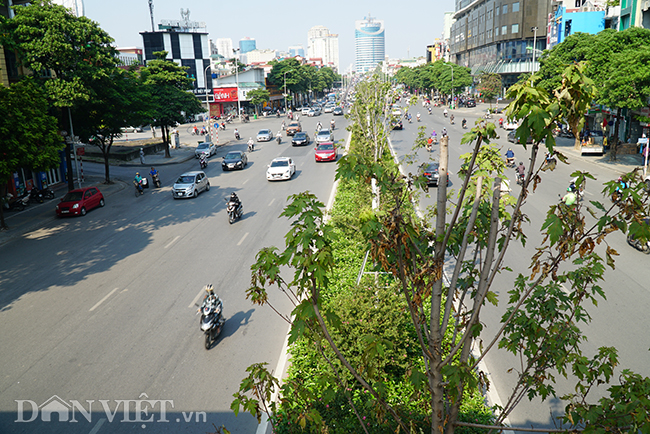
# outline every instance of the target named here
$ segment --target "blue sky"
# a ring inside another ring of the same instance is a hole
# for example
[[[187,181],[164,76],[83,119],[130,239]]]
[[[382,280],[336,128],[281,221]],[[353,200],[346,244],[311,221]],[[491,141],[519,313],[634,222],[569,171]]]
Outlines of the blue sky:
[[[386,54],[392,58],[401,58],[423,56],[427,45],[442,35],[443,13],[454,9],[454,0],[411,0],[407,2],[379,0],[350,0],[308,1],[284,0],[280,1],[264,0],[252,0],[220,2],[215,0],[154,0],[154,21],[156,26],[161,19],[180,19],[180,9],[190,9],[190,21],[205,21],[210,39],[231,38],[236,47],[239,40],[245,37],[256,38],[257,48],[285,50],[290,46],[302,44],[306,51],[307,45],[307,30],[316,25],[322,25],[339,35],[339,51],[341,70],[354,62],[354,22],[370,14],[385,23]],[[148,0],[84,0],[85,15],[96,22],[115,39],[117,45],[121,47],[143,46],[139,32],[151,30]]]

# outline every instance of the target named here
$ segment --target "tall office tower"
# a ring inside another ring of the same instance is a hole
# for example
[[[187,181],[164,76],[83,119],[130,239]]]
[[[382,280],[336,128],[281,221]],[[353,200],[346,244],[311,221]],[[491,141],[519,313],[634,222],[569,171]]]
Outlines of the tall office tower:
[[[218,54],[222,56],[226,59],[230,59],[234,57],[232,38],[218,38],[215,42],[216,49]]]
[[[248,52],[256,49],[256,40],[252,38],[247,37],[245,38],[240,40],[239,42],[240,54],[244,54]]]
[[[297,46],[292,46],[288,47],[289,54],[292,58],[293,57],[299,56],[304,58],[305,57],[305,53],[304,48],[302,45],[295,45]]]
[[[321,58],[324,66],[332,67],[338,71],[339,67],[339,57],[338,34],[331,34],[327,28],[319,25],[311,28],[308,32],[308,39],[307,58],[312,59]]]
[[[362,20],[355,21],[355,37],[356,69],[357,72],[366,72],[374,68],[378,64],[384,60],[385,56],[385,43],[384,24],[382,20],[378,20],[369,16]]]

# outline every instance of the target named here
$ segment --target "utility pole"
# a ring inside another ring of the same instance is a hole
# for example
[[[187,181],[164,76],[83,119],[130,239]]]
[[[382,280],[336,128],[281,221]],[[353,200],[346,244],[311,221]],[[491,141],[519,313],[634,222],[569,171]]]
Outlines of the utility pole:
[[[154,22],[153,9],[154,8],[153,4],[153,0],[148,0],[149,7],[150,11],[150,16],[151,22],[152,32],[155,32]]]

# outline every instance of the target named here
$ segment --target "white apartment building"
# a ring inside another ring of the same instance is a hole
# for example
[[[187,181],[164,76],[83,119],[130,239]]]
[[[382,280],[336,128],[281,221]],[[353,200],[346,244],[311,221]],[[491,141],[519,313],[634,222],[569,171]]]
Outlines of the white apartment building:
[[[311,28],[308,32],[307,59],[321,59],[324,66],[332,67],[334,69],[338,71],[339,67],[339,55],[338,34],[331,34],[327,28],[319,25]]]
[[[268,49],[256,49],[241,55],[243,59],[243,63],[248,64],[262,64],[267,63],[276,58],[277,53],[276,50]]]
[[[233,44],[231,38],[218,38],[215,42],[216,49],[218,54],[222,56],[226,59],[230,59],[236,56],[233,52]]]

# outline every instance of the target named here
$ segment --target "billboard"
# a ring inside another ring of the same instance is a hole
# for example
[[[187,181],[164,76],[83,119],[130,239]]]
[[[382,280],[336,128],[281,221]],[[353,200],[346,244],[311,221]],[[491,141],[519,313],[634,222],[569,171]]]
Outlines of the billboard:
[[[235,87],[228,87],[224,88],[214,88],[214,102],[234,102],[238,101],[237,88]]]

